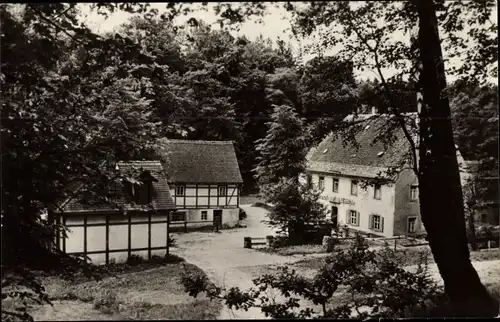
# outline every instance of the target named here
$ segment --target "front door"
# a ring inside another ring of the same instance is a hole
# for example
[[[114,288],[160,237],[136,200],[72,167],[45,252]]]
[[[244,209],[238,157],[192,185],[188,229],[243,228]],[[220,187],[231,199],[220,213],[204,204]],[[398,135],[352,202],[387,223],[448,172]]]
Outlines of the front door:
[[[331,213],[331,220],[333,224],[333,228],[336,229],[338,225],[338,208],[336,206],[332,206]]]
[[[213,213],[213,224],[215,231],[217,231],[222,228],[222,210],[214,210]]]

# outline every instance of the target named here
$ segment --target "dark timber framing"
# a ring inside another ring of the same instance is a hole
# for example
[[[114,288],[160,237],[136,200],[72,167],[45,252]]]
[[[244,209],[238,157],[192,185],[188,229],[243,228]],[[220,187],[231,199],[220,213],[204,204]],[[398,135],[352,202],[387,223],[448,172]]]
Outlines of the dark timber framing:
[[[199,198],[198,193],[198,182],[196,185],[196,190],[195,205],[197,209],[198,207],[198,196]]]
[[[167,217],[166,220],[154,220],[153,212],[147,212],[147,220],[132,221],[133,212],[128,212],[126,216],[120,215],[123,217],[123,221],[116,222],[110,221],[110,217],[119,216],[118,214],[102,213],[80,213],[70,214],[74,218],[81,218],[81,223],[73,224],[67,224],[67,214],[60,214],[56,215],[55,220],[57,224],[62,223],[63,227],[73,228],[78,227],[83,229],[83,251],[79,252],[70,252],[67,254],[89,256],[87,255],[105,254],[105,263],[109,265],[110,261],[109,254],[121,252],[128,253],[129,258],[133,252],[142,251],[148,251],[148,259],[152,259],[152,251],[159,250],[166,250],[166,255],[169,255],[169,242],[170,216],[174,210],[163,210],[161,215]],[[128,247],[121,249],[110,249],[110,226],[127,226],[128,232]],[[105,249],[88,251],[88,227],[105,227]],[[148,226],[148,247],[136,248],[132,248],[132,225],[143,225],[145,224]],[[156,247],[152,247],[152,225],[164,224],[167,226],[165,246]],[[67,252],[66,239],[58,230],[58,234],[56,243],[58,248],[65,252]],[[89,223],[89,216],[96,216],[104,217],[104,222],[96,223]]]
[[[87,216],[85,216],[84,219],[84,254],[86,257],[87,253]]]
[[[62,245],[63,251],[64,252],[66,252],[66,243],[65,232],[64,232],[62,237],[63,237]],[[63,227],[66,227],[66,218],[64,215],[62,219],[63,225]]]
[[[151,212],[148,212],[148,259],[151,259],[151,228],[152,230],[151,223]]]
[[[181,209],[220,209],[221,207],[226,208],[237,208],[240,206],[239,201],[239,195],[241,188],[241,184],[237,183],[215,183],[217,184],[209,183],[189,183],[179,182],[172,185],[174,187],[174,193],[173,195],[176,202],[182,202],[178,198],[183,198],[183,204],[177,206]],[[184,193],[181,195],[177,194],[177,187],[182,187]],[[200,204],[200,198],[207,198],[207,204]],[[208,193],[204,194],[200,194],[200,189],[208,189]],[[218,194],[223,186],[226,193],[223,195]],[[233,198],[237,199],[235,205],[231,205]],[[188,196],[187,193],[188,189],[194,192]],[[212,194],[212,189],[216,189],[216,194]],[[210,198],[215,198],[217,199],[215,203]],[[232,188],[230,196],[229,193],[229,188]],[[224,200],[220,201],[222,197]],[[190,200],[189,204],[186,202]]]
[[[105,263],[108,264],[109,264],[109,228],[109,215],[107,215],[105,216],[106,220],[106,242],[105,259]]]
[[[210,208],[210,201],[211,197],[210,199],[211,191],[211,186],[209,183],[208,188],[208,204],[207,208]]]

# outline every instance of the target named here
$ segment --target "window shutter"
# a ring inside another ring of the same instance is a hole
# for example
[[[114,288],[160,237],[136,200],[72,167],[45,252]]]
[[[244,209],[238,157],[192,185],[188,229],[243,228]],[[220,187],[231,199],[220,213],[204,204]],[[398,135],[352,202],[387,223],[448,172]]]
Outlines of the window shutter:
[[[384,217],[381,217],[381,230],[383,233],[384,229]]]
[[[346,212],[346,224],[350,224],[350,211],[349,208]]]
[[[360,213],[361,212],[357,211],[357,219],[356,223],[357,221],[357,226],[360,226]]]
[[[373,229],[373,215],[371,215],[373,214],[369,215],[369,229]]]

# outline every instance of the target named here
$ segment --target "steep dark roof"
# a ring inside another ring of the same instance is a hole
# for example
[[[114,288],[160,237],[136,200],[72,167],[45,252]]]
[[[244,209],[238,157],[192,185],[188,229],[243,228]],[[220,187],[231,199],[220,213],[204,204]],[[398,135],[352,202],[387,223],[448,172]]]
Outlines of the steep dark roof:
[[[76,197],[66,200],[60,207],[65,213],[78,212],[100,212],[119,211],[119,207],[123,207],[128,210],[150,210],[154,209],[159,210],[175,209],[175,205],[171,196],[166,176],[160,161],[132,161],[128,162],[117,162],[117,170],[124,172],[132,168],[133,168],[143,171],[150,171],[152,176],[156,179],[153,183],[153,193],[151,205],[143,205],[129,204],[125,201],[125,197],[123,191],[123,185],[117,185],[116,188],[117,195],[120,196],[115,202],[117,204],[97,204],[87,205],[80,202],[80,198]],[[77,190],[82,190],[84,187],[80,184]]]
[[[190,183],[243,183],[232,141],[209,141],[169,140],[165,139],[160,141],[167,153],[166,157],[168,161],[164,166],[167,171],[169,182]]]
[[[369,177],[375,177],[381,172],[386,171],[388,167],[395,167],[400,166],[406,153],[409,151],[410,146],[404,135],[403,131],[398,128],[393,132],[395,140],[385,147],[383,142],[374,142],[374,138],[380,135],[386,129],[389,116],[385,115],[381,115],[374,117],[365,117],[358,119],[361,130],[354,135],[358,146],[350,144],[344,145],[343,140],[341,136],[335,137],[333,133],[328,136],[308,155],[308,170],[313,171],[335,173],[339,173],[347,175]]]

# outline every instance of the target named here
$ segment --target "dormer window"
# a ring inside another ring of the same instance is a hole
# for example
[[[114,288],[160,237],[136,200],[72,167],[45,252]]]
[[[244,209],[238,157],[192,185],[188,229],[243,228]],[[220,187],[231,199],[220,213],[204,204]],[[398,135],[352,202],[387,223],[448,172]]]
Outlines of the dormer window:
[[[150,171],[145,171],[141,173],[141,174],[139,179],[128,178],[125,182],[125,189],[131,200],[138,204],[148,204],[152,202],[153,196],[153,182],[157,180],[148,172]]]

